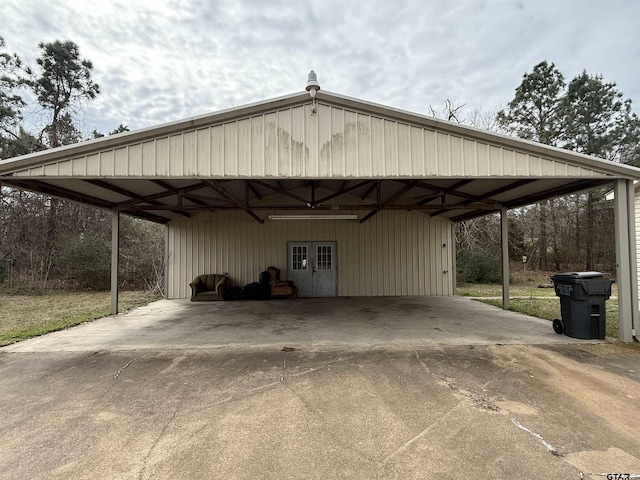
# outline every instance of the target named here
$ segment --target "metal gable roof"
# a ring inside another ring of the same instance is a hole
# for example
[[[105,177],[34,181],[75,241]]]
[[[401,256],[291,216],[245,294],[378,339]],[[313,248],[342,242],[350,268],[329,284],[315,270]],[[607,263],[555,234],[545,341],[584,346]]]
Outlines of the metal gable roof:
[[[8,185],[109,208],[163,223],[199,210],[241,209],[252,212],[280,207],[287,209],[347,209],[374,212],[384,209],[420,210],[459,221],[503,207],[511,207],[602,185],[619,178],[640,180],[640,169],[380,105],[321,91],[316,97],[317,111],[311,112],[311,100],[305,92],[175,122],[0,161],[0,181]],[[268,205],[262,197],[286,195],[294,204]],[[318,202],[314,195],[322,189],[333,204]],[[302,188],[305,194],[291,194],[291,190]]]

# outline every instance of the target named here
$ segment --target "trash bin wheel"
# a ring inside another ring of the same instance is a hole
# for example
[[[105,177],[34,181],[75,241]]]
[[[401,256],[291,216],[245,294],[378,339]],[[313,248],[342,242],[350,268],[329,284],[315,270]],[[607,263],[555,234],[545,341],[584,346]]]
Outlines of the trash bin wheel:
[[[554,319],[552,323],[555,333],[559,334],[563,334],[564,332],[564,325],[561,319]]]

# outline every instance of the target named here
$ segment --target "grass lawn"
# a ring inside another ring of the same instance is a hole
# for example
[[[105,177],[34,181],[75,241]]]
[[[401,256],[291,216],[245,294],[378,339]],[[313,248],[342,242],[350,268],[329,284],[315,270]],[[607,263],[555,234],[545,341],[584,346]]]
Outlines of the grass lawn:
[[[0,292],[0,347],[22,340],[66,328],[109,315],[110,311],[110,292],[72,292],[55,291],[39,294],[19,294],[13,295]],[[125,311],[136,307],[145,305],[162,297],[156,296],[149,296],[145,292],[135,291],[126,291],[119,294],[120,311]]]
[[[540,288],[539,285],[550,285],[549,273],[539,272],[518,272],[513,274],[510,284],[510,310],[549,320],[561,318],[560,309],[560,300],[556,295],[553,288]],[[474,297],[483,302],[502,308],[502,287],[498,284],[466,284],[458,286],[457,294],[461,296]],[[615,283],[612,287],[612,297],[606,303],[606,336],[619,339],[617,289]]]

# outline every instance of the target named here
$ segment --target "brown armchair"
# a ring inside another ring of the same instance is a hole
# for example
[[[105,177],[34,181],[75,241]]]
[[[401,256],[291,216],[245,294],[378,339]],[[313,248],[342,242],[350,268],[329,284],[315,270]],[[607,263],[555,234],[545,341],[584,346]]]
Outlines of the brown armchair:
[[[298,289],[294,284],[293,281],[280,281],[280,271],[277,267],[273,266],[268,266],[267,271],[270,275],[271,297],[283,297],[287,296],[292,298],[297,297]]]
[[[190,284],[192,292],[191,297],[191,301],[209,301],[224,300],[227,292],[228,278],[228,274],[204,274],[196,277]]]

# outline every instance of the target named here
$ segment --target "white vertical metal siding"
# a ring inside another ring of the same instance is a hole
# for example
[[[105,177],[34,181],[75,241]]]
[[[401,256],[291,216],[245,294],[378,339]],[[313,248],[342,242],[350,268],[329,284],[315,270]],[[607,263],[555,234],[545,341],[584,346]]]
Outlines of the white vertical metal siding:
[[[636,255],[637,261],[638,283],[638,289],[640,292],[640,187],[635,187],[634,197],[635,195],[635,227],[636,237],[635,235],[636,243]],[[640,308],[640,305],[637,307]]]
[[[257,280],[259,273],[271,264],[280,268],[284,279],[287,269],[287,241],[337,241],[338,296],[453,295],[453,288],[451,223],[447,220],[433,219],[420,213],[399,211],[382,211],[364,223],[338,220],[267,221],[261,225],[243,212],[228,211],[197,215],[190,220],[175,220],[168,225],[168,298],[188,298],[190,291],[188,284],[199,274],[228,272],[232,285],[241,286]]]
[[[217,124],[213,114],[210,126],[199,127],[151,140],[135,141],[124,147],[108,149],[69,160],[64,160],[15,172],[14,176],[57,176],[140,177],[267,178],[366,178],[439,176],[444,177],[590,177],[607,175],[589,168],[554,159],[541,157],[531,153],[473,138],[464,138],[457,134],[410,124],[320,103],[312,116],[309,104],[267,112],[236,120]]]

